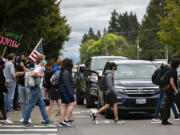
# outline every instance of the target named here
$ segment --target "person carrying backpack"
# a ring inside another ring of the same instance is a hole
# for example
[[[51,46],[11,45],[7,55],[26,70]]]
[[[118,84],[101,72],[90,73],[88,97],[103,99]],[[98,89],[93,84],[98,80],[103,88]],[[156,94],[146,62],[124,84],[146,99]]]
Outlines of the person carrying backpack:
[[[59,70],[54,73],[53,68],[52,70],[52,65],[48,63],[46,66],[45,75],[45,83],[44,87],[47,89],[50,100],[50,105],[46,107],[47,114],[49,115],[49,113],[54,103],[54,101],[56,101],[59,108],[59,113],[60,111],[60,107],[61,103],[60,94],[59,96],[58,87],[60,86],[56,87],[55,87],[52,83],[54,76],[56,80],[56,74],[58,73],[57,81],[59,81],[59,76],[60,72],[59,71],[61,70]]]
[[[34,77],[34,81],[35,79],[37,80],[41,80],[37,83],[36,81],[36,86],[32,87],[31,86],[30,93],[30,97],[28,106],[26,111],[25,114],[23,122],[23,125],[28,125],[29,123],[28,121],[31,115],[32,109],[35,107],[36,103],[37,103],[41,112],[43,119],[42,124],[50,124],[50,120],[45,109],[45,104],[43,98],[41,89],[42,89],[43,82],[43,78],[44,74],[43,67],[44,64],[42,63],[45,63],[45,56],[43,55],[40,55],[36,56],[36,61],[37,65],[36,65],[34,70],[32,72],[31,76]]]
[[[170,107],[172,106],[173,102],[175,102],[179,110],[180,110],[180,97],[177,83],[178,79],[177,73],[177,69],[180,65],[180,59],[176,58],[174,58],[171,63],[172,70],[171,68],[170,72],[169,70],[167,74],[169,77],[170,82],[169,83],[169,87],[166,92],[165,106],[163,112],[162,123],[160,124],[165,125],[172,125],[172,123],[167,121],[170,116]]]
[[[162,66],[158,69],[156,70],[160,73],[156,73],[156,74],[154,78],[152,76],[152,80],[154,84],[159,85],[160,85],[159,82],[160,84],[160,77],[164,74],[170,70],[171,70],[171,61],[169,58],[168,63],[168,65],[160,65]],[[160,86],[159,87],[160,91],[160,95],[156,105],[154,116],[152,120],[152,123],[161,123],[161,119],[160,121],[159,116],[160,107],[163,101],[165,94],[165,93]],[[176,109],[175,103],[173,103],[172,106],[172,110],[174,114],[175,118],[175,120],[179,120],[179,115]]]
[[[102,107],[95,113],[90,114],[92,121],[94,121],[95,123],[97,115],[104,111],[112,106],[113,106],[114,117],[115,117],[114,121],[117,122],[118,122],[119,118],[118,117],[118,113],[117,98],[115,91],[114,84],[114,73],[117,68],[117,65],[113,62],[108,63],[105,67],[105,73],[104,73],[106,77],[106,85],[107,85],[105,93],[105,105]]]

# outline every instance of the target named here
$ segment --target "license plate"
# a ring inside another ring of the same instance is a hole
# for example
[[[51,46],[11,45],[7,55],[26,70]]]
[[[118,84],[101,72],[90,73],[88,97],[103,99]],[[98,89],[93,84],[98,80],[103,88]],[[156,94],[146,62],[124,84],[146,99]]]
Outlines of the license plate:
[[[146,104],[146,99],[136,99],[136,104]]]

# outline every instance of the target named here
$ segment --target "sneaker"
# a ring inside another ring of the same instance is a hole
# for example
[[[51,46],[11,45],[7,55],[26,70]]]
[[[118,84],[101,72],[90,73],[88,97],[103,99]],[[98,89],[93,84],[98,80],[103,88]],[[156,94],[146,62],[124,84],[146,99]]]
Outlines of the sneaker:
[[[163,122],[160,124],[165,125],[172,125],[173,123],[166,121],[168,122]]]
[[[67,122],[60,122],[59,125],[61,127],[71,127],[71,124]]]
[[[176,117],[175,118],[174,120],[180,120],[180,116]]]
[[[11,120],[7,119],[3,121],[5,122],[4,123],[8,124],[12,124],[13,122]]]
[[[18,121],[23,122],[24,119],[22,118]]]
[[[152,123],[161,123],[161,120],[158,118],[153,118],[152,121]]]
[[[116,123],[120,120],[117,118],[113,120],[115,121],[114,122]]]
[[[29,119],[28,122],[31,123],[31,119]]]
[[[72,123],[74,120],[69,119],[71,120],[66,120],[63,122],[68,122]]]
[[[90,116],[93,122],[97,121],[96,120],[96,114],[94,113],[93,112]]]
[[[44,121],[44,120],[40,123],[47,125],[45,124],[50,124],[50,121]]]

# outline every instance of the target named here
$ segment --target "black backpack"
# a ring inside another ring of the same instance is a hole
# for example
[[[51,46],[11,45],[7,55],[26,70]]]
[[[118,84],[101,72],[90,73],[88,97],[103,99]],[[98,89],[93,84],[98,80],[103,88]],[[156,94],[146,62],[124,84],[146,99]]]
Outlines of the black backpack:
[[[153,84],[160,85],[160,78],[161,78],[163,74],[163,70],[160,68],[158,68],[158,70],[157,68],[153,74],[151,79],[152,79]]]
[[[103,78],[100,78],[98,84],[101,91],[106,91],[107,89],[107,85],[106,74],[101,77]]]
[[[168,90],[168,89],[170,85],[170,77],[169,72],[171,71],[166,71],[168,72],[164,73],[160,79],[160,86],[159,84],[160,88],[161,88],[165,91]]]

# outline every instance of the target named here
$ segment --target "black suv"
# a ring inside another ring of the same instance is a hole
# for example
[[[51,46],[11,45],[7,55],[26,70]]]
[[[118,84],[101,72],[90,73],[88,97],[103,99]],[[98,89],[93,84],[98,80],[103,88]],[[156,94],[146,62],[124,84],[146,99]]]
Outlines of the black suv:
[[[104,67],[107,61],[118,60],[127,60],[127,58],[126,57],[118,56],[97,56],[95,57],[91,57],[85,64],[85,66],[82,66],[82,65],[79,67],[77,72],[75,76],[76,76],[76,96],[77,104],[79,104],[79,105],[84,103],[84,99],[86,99],[86,107],[95,107],[95,101],[97,101],[97,90],[98,74],[102,74]]]
[[[122,61],[114,61],[117,65],[117,69],[114,73],[115,85],[115,91],[117,95],[119,113],[140,112],[145,112],[154,113],[155,108],[157,101],[159,97],[159,87],[153,84],[151,80],[152,75],[156,69],[156,67],[150,61],[136,60],[124,60]],[[98,108],[99,108],[104,105],[105,93],[103,92],[98,88]],[[112,108],[111,108],[105,111],[105,117],[107,118],[112,116]]]

